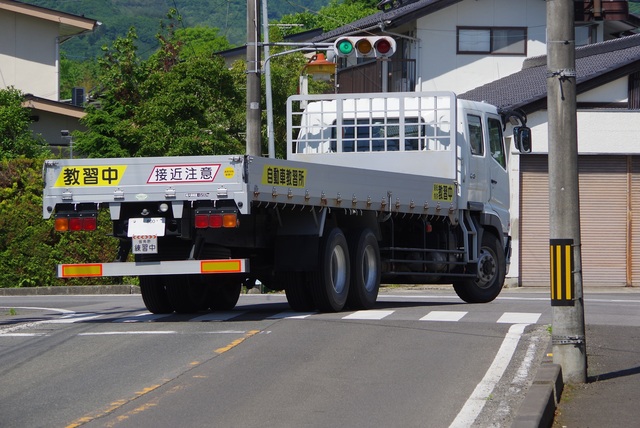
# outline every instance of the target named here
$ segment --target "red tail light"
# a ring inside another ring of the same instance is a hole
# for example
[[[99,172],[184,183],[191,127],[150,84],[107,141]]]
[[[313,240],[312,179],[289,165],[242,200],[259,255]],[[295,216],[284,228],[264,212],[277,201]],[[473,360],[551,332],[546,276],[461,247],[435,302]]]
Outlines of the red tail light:
[[[234,228],[238,226],[239,222],[236,213],[216,213],[212,214],[206,213],[207,214],[201,213],[203,214],[195,214],[195,227],[199,229],[208,228]]]
[[[55,230],[59,232],[70,231],[95,231],[97,228],[97,216],[91,213],[87,214],[85,213],[81,215],[75,212],[73,213],[60,214],[60,216],[55,218]]]

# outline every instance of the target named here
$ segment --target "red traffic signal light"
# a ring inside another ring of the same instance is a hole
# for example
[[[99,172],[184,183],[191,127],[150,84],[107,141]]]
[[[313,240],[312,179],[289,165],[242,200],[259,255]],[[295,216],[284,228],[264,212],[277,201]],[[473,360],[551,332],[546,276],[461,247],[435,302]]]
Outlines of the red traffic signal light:
[[[336,55],[340,57],[348,57],[354,55],[359,58],[374,58],[386,58],[390,56],[395,52],[396,46],[396,42],[392,37],[382,36],[378,36],[374,37],[370,36],[362,37],[339,37],[334,43],[334,50]]]

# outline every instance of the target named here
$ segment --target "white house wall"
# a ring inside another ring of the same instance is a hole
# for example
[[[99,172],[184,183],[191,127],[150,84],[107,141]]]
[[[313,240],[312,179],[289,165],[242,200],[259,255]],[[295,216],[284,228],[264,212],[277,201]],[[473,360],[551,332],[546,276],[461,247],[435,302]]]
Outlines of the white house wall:
[[[625,77],[603,85],[596,88],[583,94],[578,94],[576,98],[578,103],[583,102],[627,102],[628,98],[628,77]]]
[[[52,100],[57,101],[59,96],[58,85],[57,48],[58,24],[41,20],[24,15],[0,10],[0,87],[5,88],[13,85],[24,93]]]
[[[546,2],[539,0],[466,0],[457,4],[421,18],[417,20],[416,37],[421,40],[419,62],[420,74],[416,90],[452,90],[459,94],[521,70],[522,64],[526,57],[522,55],[456,55],[456,26],[505,27],[527,27],[528,40],[527,45],[527,56],[546,55]]]

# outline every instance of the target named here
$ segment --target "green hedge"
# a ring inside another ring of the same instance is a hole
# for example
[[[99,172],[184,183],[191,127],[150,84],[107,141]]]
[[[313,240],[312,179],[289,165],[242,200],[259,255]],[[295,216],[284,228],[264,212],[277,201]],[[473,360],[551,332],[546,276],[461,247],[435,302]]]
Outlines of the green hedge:
[[[54,231],[53,219],[43,220],[42,215],[42,166],[45,159],[20,159],[7,160],[0,162],[0,288],[71,285],[90,285],[121,283],[122,278],[84,278],[63,280],[56,277],[56,265],[61,263],[105,262],[112,261],[115,257],[117,246],[117,240],[111,237],[111,223],[107,212],[101,212],[98,221],[98,230],[93,232],[78,232],[58,233]]]

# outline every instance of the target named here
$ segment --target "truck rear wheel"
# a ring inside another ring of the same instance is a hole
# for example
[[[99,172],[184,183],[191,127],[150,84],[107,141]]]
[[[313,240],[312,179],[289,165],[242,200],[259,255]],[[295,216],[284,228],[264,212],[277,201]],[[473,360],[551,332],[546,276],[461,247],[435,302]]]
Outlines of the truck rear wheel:
[[[173,307],[170,302],[165,288],[163,278],[160,276],[140,276],[139,279],[142,298],[146,308],[152,313],[157,314],[167,314],[173,312]]]
[[[348,306],[354,309],[369,309],[373,308],[376,302],[381,279],[380,254],[377,238],[370,229],[357,230],[349,236],[349,249],[352,261],[351,266],[351,276],[350,285],[347,302]]]
[[[506,264],[504,251],[502,250],[499,239],[493,233],[485,232],[482,239],[482,244],[477,264],[477,273],[476,278],[462,280],[453,284],[455,290],[458,296],[467,303],[486,303],[492,301],[498,296],[502,289],[504,283],[506,272]]]
[[[336,312],[342,310],[345,305],[349,291],[350,271],[350,267],[348,245],[344,233],[338,228],[333,228],[320,242],[318,272],[309,275],[309,285],[315,306],[321,311],[332,312]]]
[[[189,275],[167,275],[165,279],[167,294],[174,310],[178,313],[194,313],[206,308],[205,300],[206,294],[206,289],[204,285],[197,277],[191,279]]]
[[[218,279],[216,275],[209,275],[212,277],[207,286],[207,304],[211,310],[231,310],[237,305],[242,288],[242,282],[237,278],[222,278]]]
[[[285,272],[278,275],[281,283],[283,283],[287,300],[292,310],[299,312],[307,312],[316,309],[306,280],[305,279],[306,273],[298,272]]]

